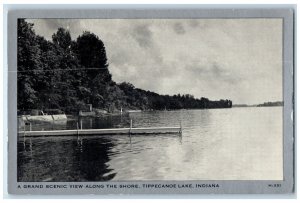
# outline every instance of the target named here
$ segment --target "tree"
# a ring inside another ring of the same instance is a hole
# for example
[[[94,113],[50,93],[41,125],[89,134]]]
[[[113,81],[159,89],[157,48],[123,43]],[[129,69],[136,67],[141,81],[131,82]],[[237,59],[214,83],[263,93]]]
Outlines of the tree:
[[[17,52],[18,57],[17,58],[18,74],[17,79],[18,107],[20,109],[27,109],[36,108],[39,98],[35,87],[42,77],[41,73],[43,64],[41,63],[40,56],[41,52],[35,33],[33,29],[33,24],[28,23],[23,19],[18,19],[18,37],[17,44],[18,54]]]
[[[85,67],[86,67],[89,78],[94,78],[97,74],[101,73],[103,76],[103,80],[107,82],[111,81],[111,76],[108,71],[107,67],[108,67],[106,52],[103,42],[94,34],[89,32],[84,32],[82,35],[77,38],[77,45],[76,47],[79,60],[81,65]]]
[[[54,34],[52,35],[52,39],[54,44],[59,46],[65,50],[66,50],[66,49],[71,47],[71,36],[68,30],[66,30],[63,28],[58,28],[58,31]]]

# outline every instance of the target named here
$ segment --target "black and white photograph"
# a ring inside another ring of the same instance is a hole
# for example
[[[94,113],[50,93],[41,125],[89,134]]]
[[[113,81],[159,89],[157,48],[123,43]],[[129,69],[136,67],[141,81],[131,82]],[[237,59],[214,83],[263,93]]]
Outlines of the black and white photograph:
[[[67,182],[187,180],[283,180],[283,32],[283,18],[190,19],[44,19],[18,18],[17,30],[17,104],[18,132],[17,155],[17,182]]]
[[[255,9],[241,8],[202,8],[198,7],[154,8],[133,7],[129,8],[80,8],[75,6],[66,8],[22,9],[12,9],[7,12],[7,127],[7,190],[9,195],[26,195],[33,196],[62,195],[67,198],[76,195],[92,195],[104,197],[108,195],[127,195],[133,198],[143,194],[151,198],[155,195],[195,195],[202,198],[207,195],[248,195],[252,194],[292,196],[295,191],[295,106],[294,8],[281,6],[275,9],[267,6]]]

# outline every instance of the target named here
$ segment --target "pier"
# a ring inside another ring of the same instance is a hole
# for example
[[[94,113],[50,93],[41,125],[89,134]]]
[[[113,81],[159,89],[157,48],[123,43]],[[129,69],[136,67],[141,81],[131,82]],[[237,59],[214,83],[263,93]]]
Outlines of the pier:
[[[86,129],[64,130],[58,130],[36,131],[19,131],[18,134],[20,136],[30,137],[49,136],[68,136],[89,135],[125,135],[146,134],[158,134],[177,133],[181,133],[181,127],[146,127],[142,128],[124,128],[102,129]]]
[[[77,136],[82,135],[86,136],[91,135],[129,135],[129,136],[137,134],[172,134],[177,133],[182,134],[182,126],[180,121],[180,127],[144,127],[134,128],[133,125],[132,118],[130,121],[130,127],[124,128],[92,129],[83,129],[82,119],[80,122],[80,128],[79,126],[79,122],[77,122],[77,129],[67,130],[32,130],[32,125],[33,124],[29,123],[29,132],[24,126],[23,130],[18,131],[18,136],[29,137],[51,136]]]

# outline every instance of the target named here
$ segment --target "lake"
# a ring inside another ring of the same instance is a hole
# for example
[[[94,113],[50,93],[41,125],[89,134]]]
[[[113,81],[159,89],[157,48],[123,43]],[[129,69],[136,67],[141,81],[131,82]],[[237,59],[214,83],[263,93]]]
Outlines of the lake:
[[[182,125],[183,129],[182,135],[177,134],[149,135],[134,135],[130,137],[125,135],[115,135],[83,137],[61,137],[19,138],[18,145],[18,181],[30,182],[39,181],[77,181],[140,180],[283,180],[283,150],[282,107],[249,107],[244,108],[193,110],[163,111],[132,113],[128,115],[100,118],[87,118],[82,120],[83,128],[97,128],[128,127],[132,118],[134,127],[177,126]],[[63,129],[75,129],[79,120],[75,119],[64,122],[44,125],[38,124],[32,126],[32,130]]]

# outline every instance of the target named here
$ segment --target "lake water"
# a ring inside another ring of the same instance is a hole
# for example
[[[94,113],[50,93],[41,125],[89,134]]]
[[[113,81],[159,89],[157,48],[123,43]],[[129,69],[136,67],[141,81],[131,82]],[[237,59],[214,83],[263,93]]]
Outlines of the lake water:
[[[283,180],[282,137],[282,107],[243,108],[194,110],[166,111],[132,113],[128,115],[95,119],[86,119],[82,121],[83,128],[95,128],[128,127],[132,118],[134,127],[161,126],[179,126],[181,121],[183,129],[182,136],[175,134],[151,135],[135,135],[131,137],[124,135],[97,136],[87,137],[61,137],[19,138],[18,147],[18,181],[95,181],[118,180]],[[50,129],[74,129],[78,120],[77,119],[51,125],[32,125],[33,130]]]

